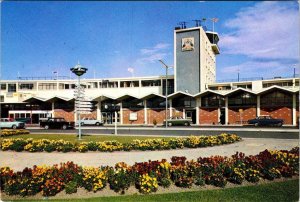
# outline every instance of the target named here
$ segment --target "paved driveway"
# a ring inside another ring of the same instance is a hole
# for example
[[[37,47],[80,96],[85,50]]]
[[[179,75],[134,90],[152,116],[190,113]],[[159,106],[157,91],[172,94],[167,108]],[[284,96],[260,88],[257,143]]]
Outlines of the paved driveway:
[[[266,138],[268,139],[261,138],[257,139],[253,138],[242,138],[244,139],[240,142],[232,144],[205,148],[186,149],[159,151],[142,151],[120,152],[114,152],[110,153],[100,152],[75,153],[71,152],[67,153],[54,152],[50,153],[43,152],[39,153],[19,152],[3,151],[0,152],[1,157],[0,166],[8,166],[16,170],[21,170],[25,167],[31,167],[34,165],[49,165],[58,164],[62,162],[72,161],[77,164],[87,166],[114,165],[118,162],[125,162],[130,165],[136,162],[141,162],[151,160],[160,160],[164,158],[168,160],[173,156],[186,156],[188,160],[195,159],[201,156],[206,157],[213,155],[230,156],[234,154],[238,151],[243,152],[247,155],[254,155],[266,149],[275,149],[279,150],[284,149],[288,150],[299,145],[298,139],[274,139]]]

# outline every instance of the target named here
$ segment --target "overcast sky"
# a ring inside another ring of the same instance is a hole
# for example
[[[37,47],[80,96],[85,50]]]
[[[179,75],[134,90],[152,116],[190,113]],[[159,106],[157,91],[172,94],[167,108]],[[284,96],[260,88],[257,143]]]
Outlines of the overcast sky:
[[[220,20],[214,26],[220,37],[219,45],[221,52],[217,57],[217,80],[236,78],[238,69],[242,78],[257,77],[293,76],[293,66],[299,64],[299,7],[297,1],[247,2],[208,2],[204,1],[186,2],[38,2],[16,2],[1,2],[1,39],[2,79],[16,79],[18,74],[22,76],[53,76],[53,71],[57,71],[60,76],[69,76],[69,69],[79,62],[89,70],[84,78],[98,78],[165,75],[165,71],[157,60],[162,59],[169,65],[173,65],[173,30],[179,21],[188,21],[187,27],[192,27],[195,23],[191,20],[206,18],[205,25],[212,30],[211,18],[215,17]]]

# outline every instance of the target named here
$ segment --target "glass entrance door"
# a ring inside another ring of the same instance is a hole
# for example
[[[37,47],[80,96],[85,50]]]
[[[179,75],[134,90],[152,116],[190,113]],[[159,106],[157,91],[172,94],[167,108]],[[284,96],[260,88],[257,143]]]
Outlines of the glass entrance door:
[[[115,123],[115,112],[102,112],[103,123],[106,124],[111,124]],[[120,121],[120,113],[118,110],[117,115],[117,123],[121,122]]]
[[[109,112],[102,112],[102,117],[104,125],[105,124],[111,124],[112,122],[111,117],[111,113]]]
[[[119,110],[116,114],[117,114],[117,121],[116,119],[117,123],[120,123],[120,115]],[[112,112],[112,123],[115,123],[115,116],[115,112]]]
[[[191,119],[193,124],[196,124],[196,110],[187,110],[185,113],[186,117],[185,115],[186,119]]]

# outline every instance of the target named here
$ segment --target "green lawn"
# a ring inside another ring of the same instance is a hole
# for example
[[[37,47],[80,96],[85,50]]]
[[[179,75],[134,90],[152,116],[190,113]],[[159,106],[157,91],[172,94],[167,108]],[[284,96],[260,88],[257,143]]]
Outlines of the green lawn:
[[[207,190],[190,192],[172,193],[167,194],[145,195],[137,195],[125,196],[93,198],[85,199],[74,199],[52,200],[56,202],[61,201],[68,201],[75,202],[79,201],[98,202],[117,202],[121,201],[123,202],[136,201],[140,202],[151,201],[155,202],[166,201],[170,202],[173,201],[179,202],[183,201],[190,202],[220,201],[235,201],[242,202],[246,201],[261,202],[269,202],[285,201],[289,202],[298,201],[299,197],[299,180],[290,180],[283,182],[277,182],[255,186],[239,187],[223,189],[215,190]]]
[[[162,137],[156,136],[127,136],[109,135],[86,135],[82,136],[82,140],[79,142],[86,141],[110,141],[114,140],[118,141],[122,143],[131,142],[137,139],[141,140],[150,139],[155,139],[162,138]],[[66,141],[69,141],[74,143],[79,141],[77,135],[63,134],[28,134],[26,135],[20,135],[4,137],[1,137],[1,139],[18,138],[27,138],[40,139],[44,139],[57,140],[62,139]],[[163,137],[164,139],[171,139],[171,137]]]

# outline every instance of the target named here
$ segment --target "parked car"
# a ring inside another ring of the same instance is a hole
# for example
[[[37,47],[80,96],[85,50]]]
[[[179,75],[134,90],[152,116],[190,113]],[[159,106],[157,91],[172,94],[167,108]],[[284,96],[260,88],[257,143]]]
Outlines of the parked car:
[[[40,127],[44,128],[45,129],[61,129],[65,130],[69,128],[74,128],[74,122],[68,122],[63,118],[47,118],[49,119],[40,121]]]
[[[283,119],[275,119],[270,116],[266,115],[261,115],[263,116],[259,116],[254,119],[252,119],[248,120],[248,124],[250,124],[256,126],[279,126],[279,127],[283,125]]]
[[[98,126],[103,125],[103,121],[95,119],[96,118],[85,118],[81,119],[82,120],[76,122],[76,124],[77,126],[79,122],[81,125],[81,126],[86,125],[94,125]]]
[[[30,124],[31,122],[31,118],[16,118],[15,121],[17,121],[22,122],[26,124]]]
[[[10,118],[1,118],[0,121],[0,128],[5,128],[20,129],[24,129],[25,127],[25,123],[17,121],[15,121]]]
[[[190,126],[192,122],[192,120],[190,119],[184,119],[181,117],[172,117],[169,119],[167,119],[168,126],[174,126],[178,125],[177,126],[181,125],[186,126]],[[164,119],[163,125],[166,125],[166,121]]]

